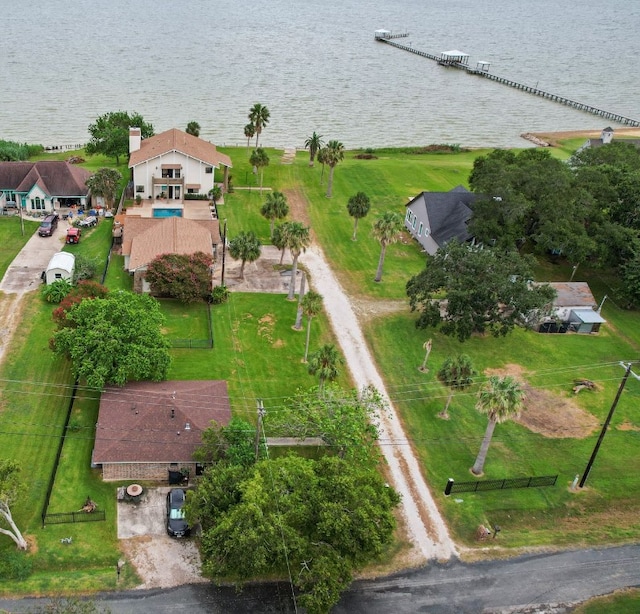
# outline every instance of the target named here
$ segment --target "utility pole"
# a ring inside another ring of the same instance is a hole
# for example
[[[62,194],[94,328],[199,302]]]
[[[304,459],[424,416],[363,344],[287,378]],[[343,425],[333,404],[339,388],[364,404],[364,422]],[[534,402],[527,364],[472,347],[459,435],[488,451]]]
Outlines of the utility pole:
[[[632,364],[630,361],[626,367],[625,374],[620,384],[615,398],[605,421],[598,439],[581,480],[578,487],[583,488],[596,457],[600,446],[603,440],[616,407],[622,392],[631,373],[631,368]]]
[[[20,218],[21,230],[21,235],[24,236],[24,223],[22,207],[22,202],[18,201],[18,205]]]
[[[299,297],[298,303],[296,320],[293,328],[298,331],[302,329],[302,317],[303,313],[302,306],[302,301],[304,297],[305,291],[305,284],[306,276],[304,270],[301,277]]]
[[[225,219],[224,222],[223,234],[222,238],[223,242],[222,260],[221,279],[221,285],[224,286],[225,262],[226,249],[227,227],[227,219]]]
[[[262,429],[262,421],[266,412],[264,409],[262,399],[257,399],[257,423],[255,443],[255,458],[257,462],[259,455],[260,433]]]

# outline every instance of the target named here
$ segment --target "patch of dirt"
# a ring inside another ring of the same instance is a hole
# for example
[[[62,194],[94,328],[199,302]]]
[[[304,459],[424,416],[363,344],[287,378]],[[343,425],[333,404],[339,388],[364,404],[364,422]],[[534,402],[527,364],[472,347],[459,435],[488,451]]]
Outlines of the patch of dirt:
[[[408,301],[402,300],[375,300],[360,298],[351,298],[351,303],[355,312],[360,319],[367,321],[374,319],[378,317],[403,312],[408,312],[409,308]]]
[[[585,438],[598,428],[600,422],[594,416],[577,405],[573,400],[543,389],[532,387],[525,379],[525,371],[520,365],[510,364],[501,369],[489,369],[484,372],[488,375],[512,376],[521,383],[526,395],[522,412],[520,416],[516,421],[530,430],[549,438]]]
[[[301,222],[310,227],[310,219],[307,208],[307,200],[300,188],[283,190],[283,194],[286,196],[290,209],[290,213],[293,220]]]
[[[575,131],[566,131],[535,133],[531,133],[536,137],[548,143],[552,146],[558,146],[559,141],[574,138],[584,138],[585,140],[591,138],[600,138],[602,130],[577,130]],[[621,128],[615,127],[614,138],[626,137],[635,138],[640,138],[640,129],[636,128]]]
[[[623,431],[640,431],[640,426],[636,425],[632,423],[627,419],[625,419],[622,423],[617,426],[617,429]]]

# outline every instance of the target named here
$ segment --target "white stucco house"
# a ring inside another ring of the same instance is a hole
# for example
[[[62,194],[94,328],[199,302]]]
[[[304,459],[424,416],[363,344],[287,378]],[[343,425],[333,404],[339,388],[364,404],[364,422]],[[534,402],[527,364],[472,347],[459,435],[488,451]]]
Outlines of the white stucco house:
[[[175,203],[193,197],[208,195],[215,182],[222,184],[224,191],[228,185],[229,170],[232,166],[231,159],[226,155],[219,152],[214,144],[177,129],[172,129],[142,140],[140,128],[132,127],[129,133],[129,166],[131,170],[135,196],[150,200],[164,198]],[[216,177],[216,170],[221,170],[221,177]]]
[[[72,282],[75,268],[75,257],[73,254],[66,252],[57,252],[51,258],[45,272],[45,283],[48,285],[60,279],[66,279],[67,281]]]

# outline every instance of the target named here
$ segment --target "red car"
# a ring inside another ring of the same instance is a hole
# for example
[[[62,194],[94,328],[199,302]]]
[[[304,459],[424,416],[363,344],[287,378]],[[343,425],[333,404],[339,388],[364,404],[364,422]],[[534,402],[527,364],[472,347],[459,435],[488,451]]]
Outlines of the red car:
[[[67,230],[66,241],[67,244],[75,244],[79,243],[80,238],[81,234],[81,230],[78,228],[70,228]]]

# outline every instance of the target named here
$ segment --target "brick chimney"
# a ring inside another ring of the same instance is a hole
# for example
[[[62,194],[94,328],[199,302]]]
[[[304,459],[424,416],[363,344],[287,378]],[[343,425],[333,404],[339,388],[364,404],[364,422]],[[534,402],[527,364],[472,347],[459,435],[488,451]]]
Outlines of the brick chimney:
[[[141,141],[141,129],[136,127],[130,127],[129,134],[129,153],[132,153],[140,149]]]

